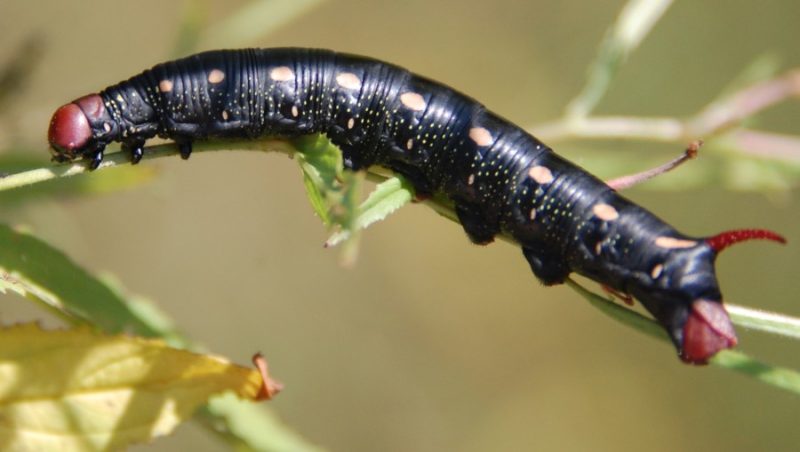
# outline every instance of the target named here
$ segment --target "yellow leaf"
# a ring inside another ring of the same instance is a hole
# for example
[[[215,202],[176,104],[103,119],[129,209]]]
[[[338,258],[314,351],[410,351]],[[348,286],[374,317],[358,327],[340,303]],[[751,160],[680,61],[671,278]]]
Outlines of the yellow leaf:
[[[235,365],[219,357],[192,353],[168,347],[162,341],[122,335],[109,336],[94,332],[87,328],[71,330],[45,331],[33,323],[0,330],[0,450],[96,450],[119,449],[131,443],[145,441],[171,432],[178,423],[187,418],[213,395],[230,390],[242,398],[257,399],[264,386],[262,376],[257,370]]]

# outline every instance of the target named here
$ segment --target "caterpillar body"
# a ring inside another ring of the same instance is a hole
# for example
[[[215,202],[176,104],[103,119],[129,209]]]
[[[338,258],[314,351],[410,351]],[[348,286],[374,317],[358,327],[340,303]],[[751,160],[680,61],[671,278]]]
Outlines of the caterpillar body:
[[[453,200],[459,220],[472,242],[486,245],[501,231],[515,238],[538,280],[547,285],[563,283],[571,272],[582,274],[618,292],[636,297],[667,331],[683,361],[702,364],[720,350],[734,346],[738,340],[724,307],[713,264],[718,253],[729,245],[746,239],[762,238],[783,242],[783,238],[771,231],[750,229],[725,232],[711,237],[694,237],[682,234],[646,210],[629,201],[599,179],[562,158],[530,134],[453,89],[390,64],[373,59],[318,49],[281,48],[212,51],[161,64],[95,94],[86,95],[57,109],[51,121],[48,136],[55,161],[86,158],[93,169],[101,163],[106,144],[118,140],[138,163],[146,140],[156,135],[176,141],[183,157],[188,159],[193,141],[225,137],[232,138],[284,137],[315,133],[325,134],[341,149],[345,167],[354,171],[378,164],[404,175],[421,194],[441,193]]]

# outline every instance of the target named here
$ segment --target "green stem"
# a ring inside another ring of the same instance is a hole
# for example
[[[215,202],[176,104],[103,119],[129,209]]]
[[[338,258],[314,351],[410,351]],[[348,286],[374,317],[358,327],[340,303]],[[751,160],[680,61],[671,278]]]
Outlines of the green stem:
[[[782,314],[759,310],[733,304],[726,303],[726,308],[734,324],[746,328],[778,335],[795,339],[800,339],[800,319]]]
[[[711,363],[747,374],[765,382],[800,394],[800,375],[791,370],[774,367],[761,363],[740,353],[720,352]],[[621,306],[587,290],[568,278],[567,284],[602,312],[620,322],[641,332],[663,340],[669,340],[661,327],[654,321],[636,312]],[[778,314],[774,314],[736,306],[729,306],[734,324],[791,338],[800,339],[800,319]],[[270,151],[293,155],[299,151],[293,141],[278,139],[259,140],[199,142],[194,145],[194,153],[225,150]],[[59,177],[67,177],[88,172],[85,163],[76,163],[46,168],[42,168],[15,174],[0,179],[0,191]],[[451,201],[441,196],[435,196],[424,201],[433,210],[454,222],[459,222]],[[146,160],[175,156],[179,154],[172,143],[147,147],[145,154]],[[109,154],[97,170],[129,163],[128,154],[118,152]],[[367,172],[367,180],[381,182],[393,177],[391,171],[381,167],[373,167]],[[516,243],[512,237],[504,233],[500,238],[512,244]]]
[[[762,382],[800,395],[800,373],[791,369],[766,364],[738,351],[724,350],[716,354],[709,362],[710,364],[737,372]],[[661,327],[654,321],[585,289],[577,283],[568,279],[567,284],[606,315],[652,337],[669,343],[669,338]],[[792,319],[793,322],[800,322],[798,319]]]
[[[0,191],[17,188],[58,178],[90,173],[86,162],[76,162],[58,165],[46,168],[40,168],[13,174],[0,178]],[[276,139],[268,139],[264,140],[211,141],[194,143],[193,154],[197,154],[206,152],[236,150],[249,151],[269,151],[280,152],[291,155],[296,152],[289,141]],[[174,144],[163,144],[146,147],[142,161],[175,156],[179,154]],[[116,166],[130,164],[130,158],[128,154],[123,152],[113,152],[106,155],[98,170],[115,167]]]
[[[791,338],[800,339],[800,319],[780,314],[774,314],[734,305],[728,305],[734,325]],[[277,139],[247,140],[200,142],[195,144],[193,153],[199,154],[206,152],[229,150],[276,152],[292,155],[299,152],[291,140]],[[0,191],[60,177],[66,177],[89,172],[84,163],[75,163],[37,169],[10,175],[0,179]],[[423,203],[445,218],[458,223],[458,219],[451,201],[443,196],[437,195],[425,200]],[[146,148],[143,160],[177,156],[178,152],[173,144],[163,144]],[[126,153],[116,152],[107,155],[98,170],[129,163],[129,158]],[[390,170],[380,167],[371,167],[366,176],[367,180],[378,183],[385,181],[393,176]],[[622,322],[643,331],[638,317],[630,317]],[[516,241],[506,233],[497,237],[509,243],[517,245]],[[583,294],[585,289],[568,280],[570,287]],[[606,304],[593,304],[603,311],[607,308]],[[624,310],[641,317],[633,311],[619,307]]]

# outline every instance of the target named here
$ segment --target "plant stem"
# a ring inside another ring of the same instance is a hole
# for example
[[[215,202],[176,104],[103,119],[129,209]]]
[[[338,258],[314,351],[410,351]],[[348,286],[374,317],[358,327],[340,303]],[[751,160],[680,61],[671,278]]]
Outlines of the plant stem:
[[[585,117],[593,110],[605,94],[619,69],[628,57],[638,46],[662,16],[672,3],[672,0],[629,0],[620,13],[615,23],[607,32],[606,36],[601,45],[596,58],[590,67],[587,82],[578,96],[569,103],[566,110],[565,117],[571,119],[577,119]]]

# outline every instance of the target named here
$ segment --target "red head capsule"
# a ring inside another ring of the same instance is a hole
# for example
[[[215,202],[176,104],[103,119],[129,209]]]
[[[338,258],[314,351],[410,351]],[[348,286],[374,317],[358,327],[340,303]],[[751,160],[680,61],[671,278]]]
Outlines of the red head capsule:
[[[52,117],[48,133],[48,139],[51,146],[55,159],[66,159],[70,160],[76,157],[80,149],[84,147],[92,135],[91,127],[86,116],[79,106],[73,103],[70,103],[59,108]]]
[[[61,107],[55,112],[51,120],[48,137],[55,159],[60,161],[71,160],[79,156],[93,135],[91,123],[102,119],[105,114],[105,107],[101,97],[96,94],[89,94]]]

